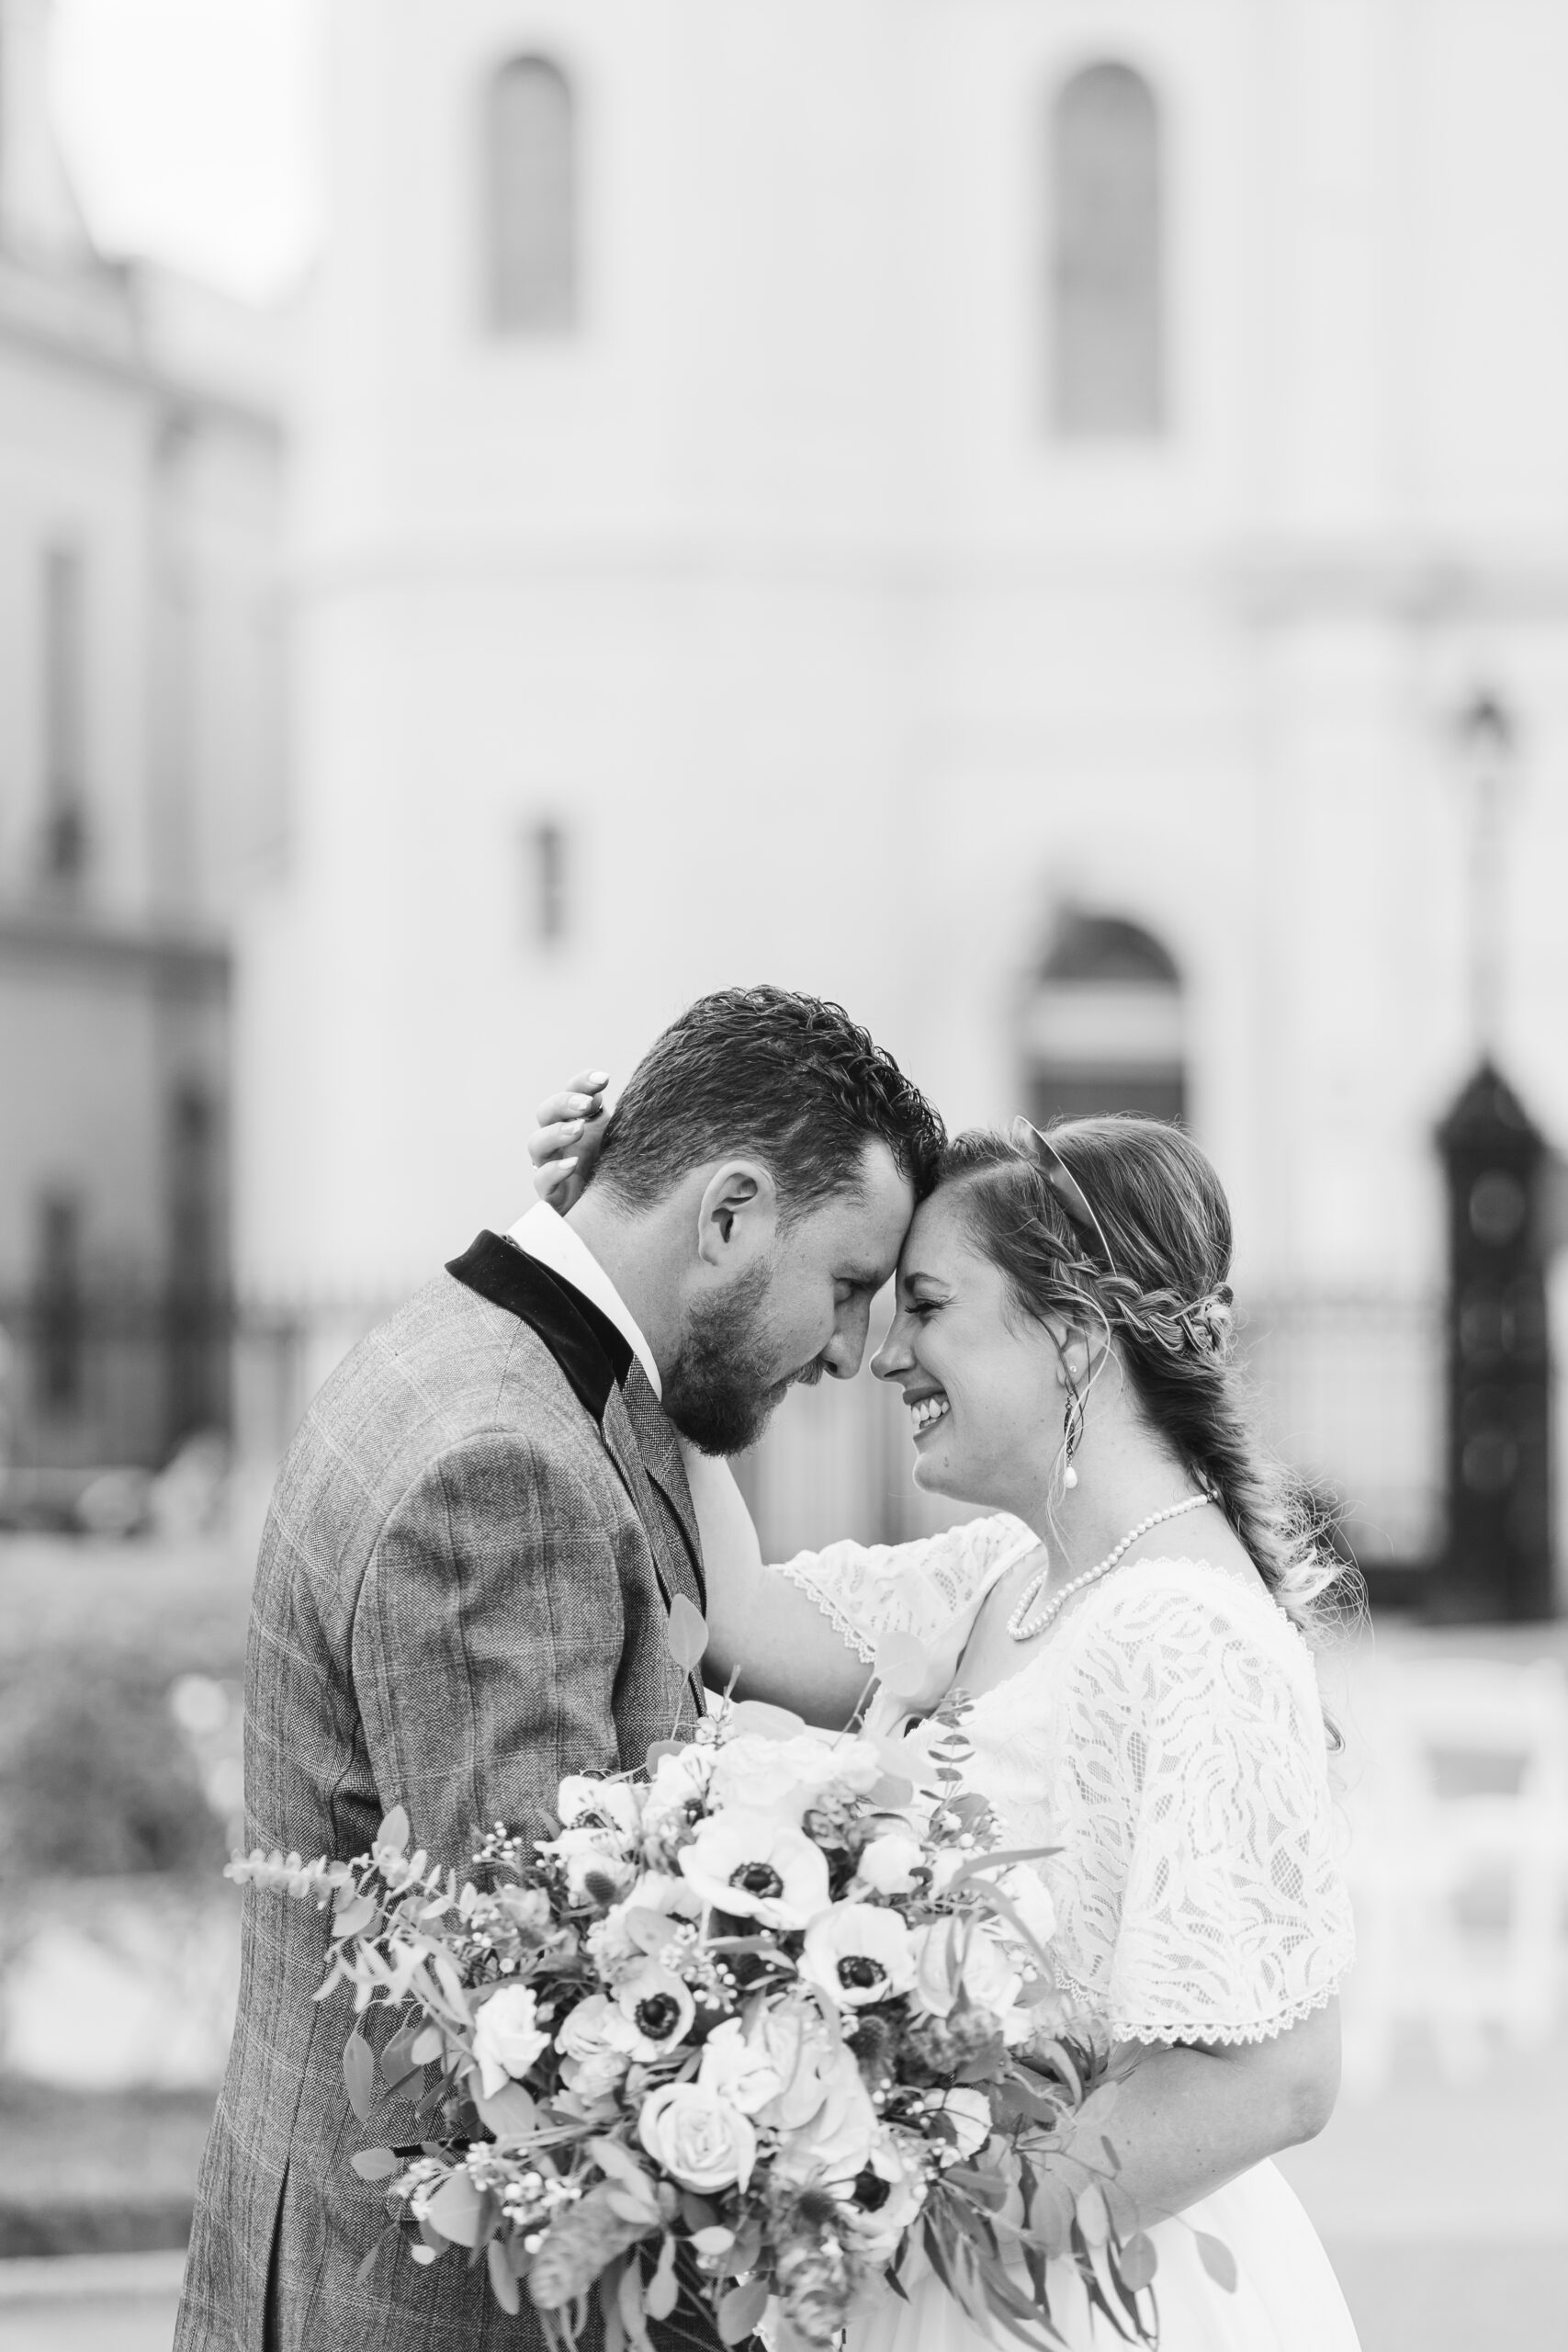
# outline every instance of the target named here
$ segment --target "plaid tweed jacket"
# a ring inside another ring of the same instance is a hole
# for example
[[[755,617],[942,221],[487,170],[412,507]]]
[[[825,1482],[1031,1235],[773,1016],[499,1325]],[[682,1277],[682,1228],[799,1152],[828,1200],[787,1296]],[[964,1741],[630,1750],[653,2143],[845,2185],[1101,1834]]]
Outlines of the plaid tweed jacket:
[[[245,1780],[249,1841],[268,1849],[351,1857],[366,1849],[383,1814],[401,1803],[418,1844],[459,1868],[495,1821],[534,1836],[553,1834],[556,1789],[564,1773],[640,1766],[649,1742],[694,1723],[702,1694],[668,1656],[663,1627],[675,1592],[704,1605],[696,1525],[674,1435],[622,1334],[570,1285],[489,1233],[355,1349],[314,1401],[282,1467],[261,1545],[247,1657]],[[330,1917],[310,1906],[246,1889],[238,2029],[203,2164],[175,2352],[537,2352],[544,2340],[530,2313],[508,2319],[459,2254],[423,2269],[389,2245],[360,2284],[355,2275],[387,2228],[382,2189],[358,2181],[348,2162],[355,2148],[407,2140],[407,2107],[355,2119],[340,2072],[346,1996],[312,2001],[325,1971]]]

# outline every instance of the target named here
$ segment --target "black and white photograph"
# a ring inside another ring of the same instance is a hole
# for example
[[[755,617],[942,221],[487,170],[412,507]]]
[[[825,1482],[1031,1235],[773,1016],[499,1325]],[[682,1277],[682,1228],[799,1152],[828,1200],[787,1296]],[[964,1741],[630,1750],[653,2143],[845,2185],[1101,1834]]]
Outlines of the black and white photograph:
[[[35,2352],[1546,2352],[1568,2312],[1568,8],[1563,0],[0,0],[0,2345]]]

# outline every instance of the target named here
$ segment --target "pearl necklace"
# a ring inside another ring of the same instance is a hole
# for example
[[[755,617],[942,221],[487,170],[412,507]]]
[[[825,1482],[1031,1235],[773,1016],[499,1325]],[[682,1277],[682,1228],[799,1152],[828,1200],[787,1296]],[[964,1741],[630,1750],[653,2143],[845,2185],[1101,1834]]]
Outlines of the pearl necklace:
[[[1027,1585],[1008,1622],[1008,1630],[1014,1641],[1027,1641],[1049,1625],[1072,1596],[1106,1576],[1121,1560],[1131,1546],[1157,1524],[1208,1503],[1210,1496],[1198,1493],[1149,1515],[1128,1532],[1100,1563],[1069,1581],[1031,1618],[1025,1613],[1050,1575],[1050,1562]]]

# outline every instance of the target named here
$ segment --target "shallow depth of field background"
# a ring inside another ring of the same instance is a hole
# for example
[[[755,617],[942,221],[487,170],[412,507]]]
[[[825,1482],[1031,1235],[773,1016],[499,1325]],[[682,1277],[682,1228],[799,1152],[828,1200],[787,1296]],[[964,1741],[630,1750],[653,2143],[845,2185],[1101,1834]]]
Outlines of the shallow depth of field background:
[[[240,1831],[240,1698],[249,1576],[272,1472],[311,1391],[362,1330],[473,1237],[521,1212],[531,1104],[588,1060],[624,1074],[658,1026],[704,988],[765,978],[840,998],[928,1088],[952,1124],[1124,1107],[1188,1123],[1231,1191],[1245,1348],[1269,1438],[1333,1502],[1372,1611],[1323,1666],[1348,1734],[1341,1796],[1364,1955],[1347,2005],[1347,2090],[1329,2132],[1285,2161],[1332,2249],[1371,2352],[1552,2341],[1567,2291],[1568,1393],[1568,17],[1554,0],[0,0],[0,2338],[17,2352],[163,2352],[234,1985],[234,1912],[217,1872]],[[910,1486],[904,1417],[870,1380],[797,1394],[742,1475],[774,1555],[839,1532],[897,1540],[937,1521]]]

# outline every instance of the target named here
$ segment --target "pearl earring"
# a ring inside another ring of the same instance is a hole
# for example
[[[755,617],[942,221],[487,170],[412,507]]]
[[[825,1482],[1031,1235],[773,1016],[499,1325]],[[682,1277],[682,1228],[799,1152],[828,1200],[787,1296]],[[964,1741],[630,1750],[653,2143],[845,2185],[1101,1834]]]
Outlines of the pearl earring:
[[[1078,1476],[1076,1468],[1069,1463],[1064,1471],[1064,1489],[1070,1490],[1077,1487],[1078,1481]]]

